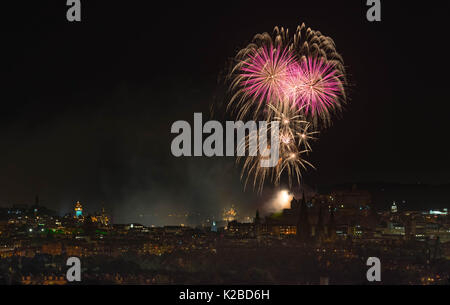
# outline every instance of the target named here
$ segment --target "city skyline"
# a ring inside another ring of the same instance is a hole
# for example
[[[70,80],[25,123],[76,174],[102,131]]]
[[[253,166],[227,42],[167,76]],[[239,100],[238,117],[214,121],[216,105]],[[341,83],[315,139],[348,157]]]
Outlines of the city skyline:
[[[370,207],[372,200],[370,192],[354,188],[350,190],[337,190],[330,194],[307,198],[305,194],[298,200],[281,192],[280,197],[287,205],[265,216],[257,210],[250,221],[242,222],[238,220],[238,212],[233,208],[224,212],[222,220],[214,221],[193,227],[185,225],[146,226],[138,223],[118,224],[112,223],[105,209],[95,214],[85,213],[84,207],[79,201],[74,204],[72,213],[59,217],[51,216],[49,211],[39,205],[38,201],[27,210],[18,207],[5,211],[0,208],[0,267],[9,266],[9,272],[0,272],[0,283],[18,284],[61,285],[70,284],[69,279],[61,275],[62,263],[65,257],[74,257],[82,260],[84,268],[82,284],[235,284],[294,284],[298,285],[359,284],[364,282],[363,264],[370,253],[383,262],[383,284],[448,284],[448,265],[450,254],[450,233],[448,208],[426,211],[405,210],[395,203],[385,210],[375,210]],[[302,258],[299,262],[291,258]]]
[[[119,215],[114,215],[113,211],[107,211],[113,223],[138,223],[149,226],[180,225],[193,226],[204,225],[208,222],[224,220],[224,212],[235,210],[235,219],[244,222],[252,222],[255,209],[263,216],[277,213],[290,206],[292,200],[301,199],[305,191],[298,188],[297,192],[292,192],[285,188],[279,188],[274,190],[270,190],[271,196],[267,196],[251,210],[248,204],[237,205],[233,203],[223,206],[215,212],[209,214],[184,209],[178,210],[162,210],[156,209],[150,214],[143,214],[139,211],[135,211],[126,217]],[[403,211],[408,210],[429,211],[450,207],[445,196],[447,189],[445,185],[437,188],[427,185],[422,185],[422,190],[411,192],[411,189],[418,189],[417,185],[367,184],[362,184],[362,188],[355,184],[350,185],[342,185],[325,188],[328,192],[320,192],[307,187],[306,198],[315,198],[319,196],[326,196],[338,192],[346,192],[350,193],[359,191],[368,192],[371,197],[369,207],[375,211],[389,210],[392,205],[397,203],[397,207]],[[74,201],[68,210],[49,210],[46,205],[37,195],[32,203],[16,203],[0,206],[4,210],[17,208],[22,209],[32,209],[38,206],[60,217],[70,214],[77,214],[76,209],[82,207],[83,215],[94,215],[100,211],[104,212],[106,204],[102,203],[93,205],[79,200]],[[432,198],[431,193],[437,195]]]

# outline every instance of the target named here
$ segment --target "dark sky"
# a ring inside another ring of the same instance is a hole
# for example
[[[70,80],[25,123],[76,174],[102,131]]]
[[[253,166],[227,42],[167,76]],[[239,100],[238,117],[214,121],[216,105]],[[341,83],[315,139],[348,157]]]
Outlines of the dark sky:
[[[0,205],[32,202],[38,193],[43,204],[62,212],[71,210],[74,201],[80,200],[92,211],[104,204],[114,215],[116,221],[136,221],[139,214],[146,215],[142,222],[155,222],[151,215],[173,211],[213,214],[234,203],[243,211],[251,211],[264,200],[250,191],[244,192],[233,158],[174,158],[170,152],[170,125],[177,120],[192,120],[194,112],[208,113],[211,104],[220,99],[223,85],[217,78],[225,69],[227,60],[250,41],[254,34],[271,30],[277,25],[295,29],[301,22],[335,39],[338,50],[343,56],[352,86],[349,92],[351,100],[341,118],[321,134],[321,139],[313,148],[312,160],[318,169],[305,174],[305,184],[314,185],[361,181],[381,181],[405,183],[449,183],[450,163],[446,146],[448,139],[448,45],[448,5],[438,1],[416,4],[403,1],[382,1],[382,22],[367,22],[365,1],[273,1],[269,3],[258,1],[211,1],[207,4],[162,2],[163,6],[141,2],[84,0],[82,4],[82,23],[69,23],[66,19],[65,1],[35,1],[2,9],[2,78],[0,122]]]

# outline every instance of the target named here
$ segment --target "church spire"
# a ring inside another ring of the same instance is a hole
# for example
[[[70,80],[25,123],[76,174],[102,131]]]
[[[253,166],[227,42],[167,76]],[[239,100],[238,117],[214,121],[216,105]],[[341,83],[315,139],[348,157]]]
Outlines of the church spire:
[[[260,218],[259,211],[257,208],[254,222],[255,224],[259,224],[260,222]]]
[[[323,211],[322,205],[320,205],[318,215],[318,220],[316,230],[316,238],[319,243],[321,243],[324,239],[324,229],[323,216],[322,209]]]
[[[336,227],[334,211],[334,206],[331,206],[331,210],[329,222],[328,229],[328,237],[330,240],[334,240],[336,236]]]
[[[298,238],[304,242],[305,242],[309,241],[311,234],[311,230],[309,220],[308,208],[306,204],[306,199],[304,191],[303,192],[302,200],[301,202],[299,216],[297,226],[297,234]]]

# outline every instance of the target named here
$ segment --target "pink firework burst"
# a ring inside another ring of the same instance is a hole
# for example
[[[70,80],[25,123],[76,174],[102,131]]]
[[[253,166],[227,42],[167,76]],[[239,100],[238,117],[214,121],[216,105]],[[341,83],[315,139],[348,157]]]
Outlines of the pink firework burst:
[[[341,74],[335,68],[333,64],[328,63],[322,59],[312,58],[303,58],[299,63],[291,64],[283,86],[284,93],[289,101],[299,107],[304,107],[306,113],[313,116],[318,115],[323,116],[327,116],[330,110],[341,107],[341,99],[344,95],[344,91]]]
[[[249,54],[247,59],[242,63],[240,76],[242,91],[254,101],[258,99],[260,103],[264,101],[269,102],[279,102],[284,96],[284,86],[290,65],[294,62],[294,57],[287,49],[275,48],[271,45],[269,48],[265,47],[255,50]]]

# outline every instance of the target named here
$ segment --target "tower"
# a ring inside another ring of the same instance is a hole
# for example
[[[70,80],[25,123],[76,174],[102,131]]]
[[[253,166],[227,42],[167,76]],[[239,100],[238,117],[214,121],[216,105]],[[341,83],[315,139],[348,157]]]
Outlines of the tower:
[[[105,209],[104,206],[103,206],[100,214],[96,216],[98,222],[100,222],[103,226],[107,227],[108,226],[110,222],[108,214],[107,214]]]
[[[306,200],[304,192],[303,193],[302,200],[301,202],[298,220],[297,225],[297,236],[301,241],[305,242],[309,241],[309,240],[311,236],[311,229],[310,225],[309,220],[308,208],[306,204]]]
[[[39,198],[37,195],[35,198],[35,203],[32,207],[32,211],[33,210],[35,216],[36,216],[39,210]]]
[[[291,209],[293,210],[297,210],[299,207],[299,201],[294,198],[293,198],[291,202]]]
[[[254,221],[255,225],[259,225],[261,220],[260,218],[259,211],[257,208],[256,213]]]
[[[217,232],[218,230],[216,222],[214,220],[212,221],[211,232]]]
[[[324,228],[323,218],[322,209],[322,205],[320,205],[318,215],[318,220],[316,230],[316,241],[319,243],[323,242],[324,238],[324,233],[325,235]]]
[[[397,213],[398,209],[398,208],[395,201],[394,201],[392,206],[391,207],[391,212],[393,213]]]
[[[75,217],[77,218],[83,216],[82,213],[83,209],[81,204],[80,201],[77,201],[75,207]]]
[[[257,208],[256,213],[254,220],[254,232],[255,236],[259,236],[261,232],[261,219],[259,214],[259,210]]]
[[[336,237],[336,225],[334,211],[334,206],[331,206],[331,211],[329,219],[328,232],[328,238],[332,241],[334,241]]]

